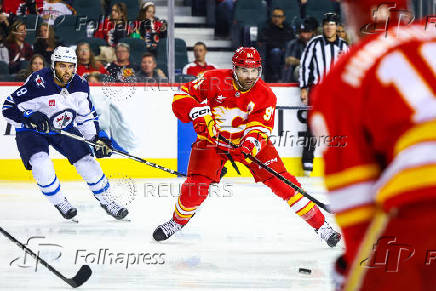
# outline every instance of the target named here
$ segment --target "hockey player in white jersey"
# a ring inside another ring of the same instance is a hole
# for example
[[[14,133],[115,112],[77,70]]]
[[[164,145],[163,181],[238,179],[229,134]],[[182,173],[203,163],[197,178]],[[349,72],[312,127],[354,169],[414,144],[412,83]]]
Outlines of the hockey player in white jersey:
[[[77,215],[77,209],[70,204],[64,195],[54,169],[53,164],[49,157],[49,145],[66,157],[89,186],[95,197],[108,214],[117,219],[122,219],[128,214],[128,210],[122,207],[110,198],[110,185],[99,164],[93,156],[99,158],[111,156],[111,142],[107,137],[99,136],[99,129],[98,118],[89,97],[89,86],[86,80],[76,74],[77,62],[77,57],[74,50],[69,48],[60,46],[55,49],[51,59],[51,68],[45,68],[32,74],[26,81],[24,85],[19,88],[5,100],[2,112],[7,121],[15,126],[17,146],[22,160],[27,170],[31,170],[34,178],[41,191],[58,210],[65,219],[70,219]],[[101,145],[94,148],[94,154],[88,145],[84,143],[50,131],[52,127],[58,129],[62,129],[75,134],[81,135],[86,139]]]

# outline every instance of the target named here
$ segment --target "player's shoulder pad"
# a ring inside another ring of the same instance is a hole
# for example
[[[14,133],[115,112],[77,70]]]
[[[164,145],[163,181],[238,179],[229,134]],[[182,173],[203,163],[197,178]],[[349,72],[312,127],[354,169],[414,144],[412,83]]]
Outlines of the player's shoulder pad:
[[[75,74],[71,82],[71,87],[73,87],[75,91],[81,91],[87,93],[89,92],[89,84],[86,79],[82,77],[77,74]]]
[[[256,95],[261,96],[263,96],[263,98],[269,99],[271,98],[276,99],[276,95],[275,94],[271,88],[266,82],[261,79],[259,79],[256,84],[254,88],[252,88],[256,90]]]
[[[51,83],[53,78],[52,72],[50,68],[44,68],[42,69],[34,72],[27,78],[23,87],[25,87],[33,91],[33,93],[39,92],[44,92],[44,95],[47,91],[43,89],[46,89],[48,84],[51,80]]]

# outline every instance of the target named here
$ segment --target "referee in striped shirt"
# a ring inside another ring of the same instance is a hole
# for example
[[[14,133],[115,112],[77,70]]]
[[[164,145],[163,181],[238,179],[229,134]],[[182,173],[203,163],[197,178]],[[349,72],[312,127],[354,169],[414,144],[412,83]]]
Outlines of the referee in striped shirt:
[[[301,100],[305,105],[309,104],[308,99],[310,89],[321,81],[333,65],[341,53],[347,52],[349,48],[345,40],[338,37],[336,33],[338,22],[338,16],[334,13],[325,13],[323,20],[323,34],[312,38],[308,43],[301,57],[300,76]],[[313,169],[313,154],[315,147],[310,141],[312,136],[308,127],[305,144],[303,150],[303,154],[302,161],[305,174],[309,174]]]

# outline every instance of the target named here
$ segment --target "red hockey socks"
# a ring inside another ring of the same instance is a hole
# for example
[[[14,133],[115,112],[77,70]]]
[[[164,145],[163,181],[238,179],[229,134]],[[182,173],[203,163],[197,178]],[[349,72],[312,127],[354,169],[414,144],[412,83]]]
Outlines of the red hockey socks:
[[[305,197],[300,193],[297,192],[288,185],[283,182],[276,177],[274,177],[263,182],[266,185],[278,196],[287,201],[292,210],[298,215],[302,218],[310,225],[315,229],[317,229],[323,225],[325,219],[322,213],[319,209],[317,205]],[[296,185],[301,187],[301,185],[296,178],[292,175],[286,172],[280,174]]]
[[[194,175],[187,178],[183,184],[181,188],[181,192],[178,200],[176,203],[173,218],[176,222],[180,224],[185,225],[195,213],[197,209],[205,199],[208,195],[209,191],[209,186],[212,181],[208,178],[198,175]]]

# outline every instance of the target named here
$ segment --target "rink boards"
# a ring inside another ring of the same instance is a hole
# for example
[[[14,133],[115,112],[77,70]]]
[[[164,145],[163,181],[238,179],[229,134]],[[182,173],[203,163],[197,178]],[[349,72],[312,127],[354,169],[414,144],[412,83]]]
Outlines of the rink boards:
[[[101,86],[91,86],[90,90],[93,101],[100,116],[101,124],[107,131],[111,131],[108,110],[110,104],[119,108],[127,126],[131,129],[135,136],[136,148],[131,153],[169,168],[176,169],[178,162],[177,158],[181,143],[186,142],[183,131],[178,130],[178,122],[171,109],[173,94],[178,91],[178,84],[105,84]],[[302,175],[301,162],[301,157],[303,141],[302,135],[306,127],[306,111],[286,108],[276,110],[274,131],[271,138],[289,171],[298,176]],[[15,129],[7,124],[4,118],[0,118],[0,142],[1,146],[0,157],[0,180],[32,180],[31,171],[26,171],[20,159],[15,140]],[[113,155],[112,157],[99,160],[105,173],[112,177],[153,178],[172,177],[172,175],[157,169],[152,168],[140,163]],[[293,84],[270,84],[277,97],[277,106],[301,106],[298,87]],[[58,178],[65,180],[76,180],[80,178],[68,161],[55,151],[51,149],[50,154],[53,160]],[[3,83],[0,87],[0,100],[2,104],[6,97],[19,87],[20,83]],[[315,155],[313,176],[320,176],[323,170],[322,160],[317,149]],[[242,176],[250,176],[249,171],[240,165]],[[236,172],[229,166],[228,176],[237,176]]]

